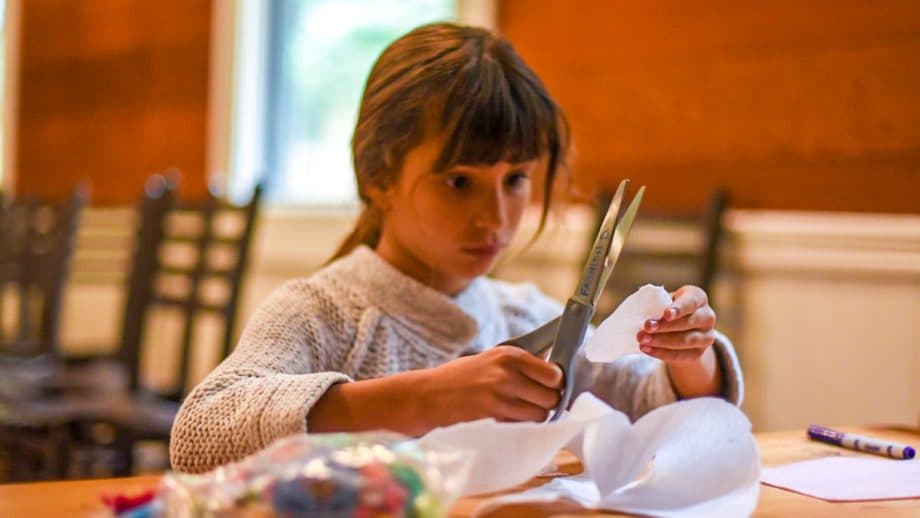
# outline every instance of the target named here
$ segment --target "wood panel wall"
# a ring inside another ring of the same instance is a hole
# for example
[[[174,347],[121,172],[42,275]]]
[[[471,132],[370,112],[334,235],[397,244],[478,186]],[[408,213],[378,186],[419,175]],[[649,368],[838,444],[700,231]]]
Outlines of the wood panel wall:
[[[735,206],[754,208],[920,213],[920,4],[914,0],[767,0],[732,2],[701,0],[616,1],[612,0],[500,0],[497,25],[542,78],[567,113],[573,126],[577,151],[575,162],[576,184],[586,191],[630,177],[649,186],[645,206],[666,209],[692,209],[716,185],[728,186]]]
[[[577,184],[585,193],[628,176],[649,186],[648,207],[687,209],[697,206],[712,186],[727,185],[736,207],[920,213],[920,66],[920,6],[912,0],[752,1],[748,2],[572,0],[501,0],[498,4],[498,27],[541,75],[572,121],[577,149],[575,163]],[[79,177],[92,179],[94,203],[122,203],[135,199],[145,176],[171,166],[183,170],[182,193],[197,197],[205,192],[206,123],[211,0],[27,0],[22,3],[20,79],[16,141],[15,184],[18,192],[61,197]]]
[[[91,180],[93,204],[123,204],[136,200],[147,176],[173,166],[183,171],[180,193],[193,198],[206,193],[205,166],[209,46],[211,11],[211,0],[22,0],[18,115],[16,133],[15,184],[17,193],[41,195],[52,198],[64,197],[79,178]]]

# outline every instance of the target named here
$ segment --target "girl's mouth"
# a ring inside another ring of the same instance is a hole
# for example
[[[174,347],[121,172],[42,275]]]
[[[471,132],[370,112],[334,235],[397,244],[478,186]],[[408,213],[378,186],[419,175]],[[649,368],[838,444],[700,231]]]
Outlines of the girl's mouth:
[[[496,244],[489,245],[462,247],[461,250],[466,253],[483,259],[495,257],[501,251],[502,247]]]

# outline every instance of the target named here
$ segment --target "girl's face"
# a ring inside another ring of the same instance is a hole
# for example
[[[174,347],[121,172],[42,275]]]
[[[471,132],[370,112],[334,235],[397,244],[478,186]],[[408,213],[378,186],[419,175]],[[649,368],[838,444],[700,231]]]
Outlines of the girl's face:
[[[531,178],[540,162],[536,160],[519,163],[500,162],[489,165],[461,165],[443,173],[434,173],[433,165],[441,151],[440,139],[429,138],[406,154],[396,184],[373,198],[383,212],[383,223],[377,253],[400,271],[433,288],[449,295],[455,295],[476,277],[487,273],[515,234],[523,211],[530,198]]]

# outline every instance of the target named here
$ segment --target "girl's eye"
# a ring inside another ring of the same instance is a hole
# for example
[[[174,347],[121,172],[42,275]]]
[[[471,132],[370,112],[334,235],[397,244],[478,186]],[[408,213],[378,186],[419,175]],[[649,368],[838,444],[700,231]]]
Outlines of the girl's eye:
[[[506,186],[513,188],[519,188],[525,186],[530,179],[529,175],[525,173],[519,172],[508,174],[505,180]]]
[[[468,176],[462,175],[453,175],[447,177],[446,181],[447,185],[453,189],[462,190],[470,185],[470,180]]]

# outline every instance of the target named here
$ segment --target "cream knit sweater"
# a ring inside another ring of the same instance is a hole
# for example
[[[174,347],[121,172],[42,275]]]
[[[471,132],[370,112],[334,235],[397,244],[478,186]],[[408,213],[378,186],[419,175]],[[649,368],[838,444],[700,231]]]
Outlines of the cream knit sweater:
[[[170,447],[173,469],[200,473],[258,451],[280,437],[308,431],[307,412],[332,384],[374,378],[409,370],[434,367],[463,355],[479,352],[531,330],[561,313],[562,305],[544,295],[533,285],[516,285],[486,278],[478,278],[454,298],[448,297],[400,273],[367,247],[362,247],[306,279],[287,282],[266,300],[248,323],[235,350],[185,400],[174,423]],[[644,355],[626,357],[612,364],[591,364],[581,355],[576,370],[578,391],[589,390],[634,419],[656,407],[677,400],[665,368],[661,361]],[[731,343],[720,335],[714,347],[724,373],[723,397],[737,405],[742,401],[742,376]]]

